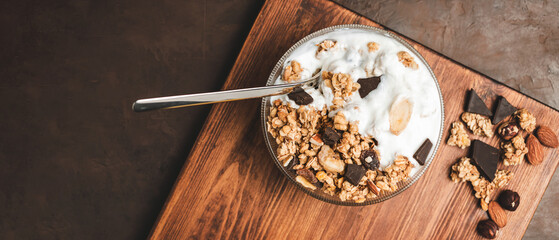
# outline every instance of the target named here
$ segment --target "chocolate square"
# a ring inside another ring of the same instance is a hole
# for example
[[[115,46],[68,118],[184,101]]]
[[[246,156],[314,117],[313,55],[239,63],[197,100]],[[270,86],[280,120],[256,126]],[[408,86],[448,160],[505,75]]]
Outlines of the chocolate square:
[[[307,105],[313,102],[314,99],[313,99],[311,95],[306,92],[305,91],[305,90],[300,87],[295,87],[292,92],[288,94],[288,98],[294,101],[296,104],[301,105]]]
[[[494,115],[493,114],[492,124],[496,124],[500,122],[507,117],[516,112],[517,108],[516,108],[509,103],[503,96],[500,96],[498,100]]]
[[[363,166],[368,169],[373,170],[377,170],[380,164],[376,151],[372,150],[365,150],[361,152],[360,160]],[[371,158],[370,160],[372,161],[368,162],[367,163],[367,158]]]
[[[473,140],[472,145],[472,149],[471,158],[478,167],[480,171],[489,181],[493,181],[497,168],[498,163],[500,158],[500,151],[497,149],[481,141],[477,140]]]
[[[360,84],[359,93],[361,97],[362,98],[366,97],[369,93],[377,88],[381,80],[381,78],[379,75],[378,77],[374,77],[358,79],[357,83],[359,83]]]
[[[330,127],[326,127],[323,132],[322,137],[323,142],[328,145],[332,146],[334,145],[340,140],[341,136],[340,134],[331,128]]]
[[[476,92],[472,89],[470,91],[469,97],[467,101],[466,112],[474,113],[484,115],[490,117],[492,116],[492,113],[487,107],[483,101]]]
[[[361,179],[362,179],[366,172],[365,168],[361,166],[354,164],[349,164],[346,166],[346,170],[344,176],[348,182],[349,181],[352,185],[358,186]]]
[[[433,145],[429,139],[427,138],[415,153],[413,156],[421,165],[424,165],[427,157],[428,156]]]

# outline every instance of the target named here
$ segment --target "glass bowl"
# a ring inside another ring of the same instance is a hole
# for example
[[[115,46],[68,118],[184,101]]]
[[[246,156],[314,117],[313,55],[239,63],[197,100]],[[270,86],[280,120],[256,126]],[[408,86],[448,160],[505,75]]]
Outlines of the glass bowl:
[[[441,120],[438,139],[434,144],[433,149],[428,156],[424,165],[418,167],[416,172],[406,180],[398,182],[398,190],[391,192],[382,191],[376,198],[368,198],[366,201],[358,203],[353,201],[343,201],[336,195],[332,196],[323,192],[319,189],[313,190],[307,188],[296,182],[295,177],[298,175],[293,171],[288,171],[277,158],[276,151],[278,146],[275,140],[268,132],[266,121],[271,106],[270,101],[270,97],[263,98],[261,105],[261,123],[265,141],[269,151],[275,164],[286,177],[291,181],[300,189],[311,196],[323,201],[339,205],[356,206],[363,206],[381,202],[391,198],[399,194],[408,188],[419,179],[431,164],[441,142],[444,123],[444,106],[442,96],[438,82],[431,68],[422,56],[409,44],[391,32],[378,28],[364,25],[354,24],[338,25],[322,29],[311,34],[303,38],[290,48],[282,57],[275,66],[269,77],[266,86],[272,85],[280,75],[285,61],[294,50],[298,47],[312,39],[328,33],[342,29],[356,29],[369,31],[379,33],[395,40],[412,52],[422,61],[429,71],[437,88],[439,97],[439,102],[441,109]]]

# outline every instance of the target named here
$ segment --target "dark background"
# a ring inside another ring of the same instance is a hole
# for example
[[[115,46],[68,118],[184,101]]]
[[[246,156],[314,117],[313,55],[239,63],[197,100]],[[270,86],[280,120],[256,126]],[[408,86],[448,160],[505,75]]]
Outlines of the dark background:
[[[3,104],[0,128],[0,239],[141,239],[147,236],[193,144],[210,108],[206,106],[136,114],[130,110],[132,102],[139,98],[219,90],[222,85],[263,2],[254,0],[166,1],[137,0],[133,1],[81,0],[55,1],[5,0],[0,2],[0,99]],[[559,1],[424,1],[391,1],[337,0],[342,4],[457,60],[555,107],[559,107]],[[526,234],[526,238],[540,239],[557,237],[559,187],[555,176]]]

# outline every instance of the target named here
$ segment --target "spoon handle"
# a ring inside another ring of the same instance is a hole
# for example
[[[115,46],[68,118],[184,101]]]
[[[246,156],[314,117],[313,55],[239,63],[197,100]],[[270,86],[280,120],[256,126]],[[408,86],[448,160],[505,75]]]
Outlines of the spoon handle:
[[[241,89],[229,90],[213,92],[182,95],[162,97],[137,100],[132,107],[135,112],[140,112],[158,109],[166,109],[200,105],[239,100],[257,98],[290,93],[295,87],[303,85],[313,81],[314,79],[302,82],[267,86]]]

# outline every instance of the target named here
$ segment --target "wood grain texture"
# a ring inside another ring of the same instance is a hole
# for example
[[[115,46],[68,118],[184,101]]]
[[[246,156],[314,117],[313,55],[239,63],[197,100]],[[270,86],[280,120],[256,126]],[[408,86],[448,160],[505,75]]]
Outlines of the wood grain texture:
[[[292,239],[362,239],[366,238],[385,239],[397,239],[407,237],[418,239],[476,239],[480,238],[475,232],[477,221],[489,218],[478,206],[478,199],[474,199],[472,187],[465,183],[455,184],[449,178],[449,168],[458,158],[467,155],[467,151],[442,144],[430,168],[413,186],[396,197],[382,203],[363,207],[338,206],[322,202],[305,194],[288,181],[275,166],[267,151],[260,128],[259,99],[240,102],[222,103],[214,106],[200,134],[150,235],[151,239],[179,239],[192,238],[205,239],[228,238],[269,239],[287,238]],[[298,1],[269,0],[263,7],[224,86],[227,89],[264,85],[275,63],[291,45],[308,34],[325,27],[341,24],[359,23],[379,27],[375,23],[335,4],[324,0]],[[538,119],[538,123],[548,125],[557,131],[559,124],[559,112],[460,65],[412,41],[408,40],[424,57],[432,68],[440,83],[445,103],[445,127],[443,139],[448,139],[450,122],[458,120],[463,108],[466,91],[473,87],[489,106],[493,106],[496,95],[503,95],[515,106],[528,108]],[[515,167],[507,167],[516,174],[507,188],[513,189],[521,195],[521,204],[516,212],[508,212],[508,225],[499,232],[499,239],[521,239],[559,162],[557,150],[546,149],[544,163],[538,166],[532,166],[526,163]],[[498,145],[497,140],[480,138],[494,146]]]

